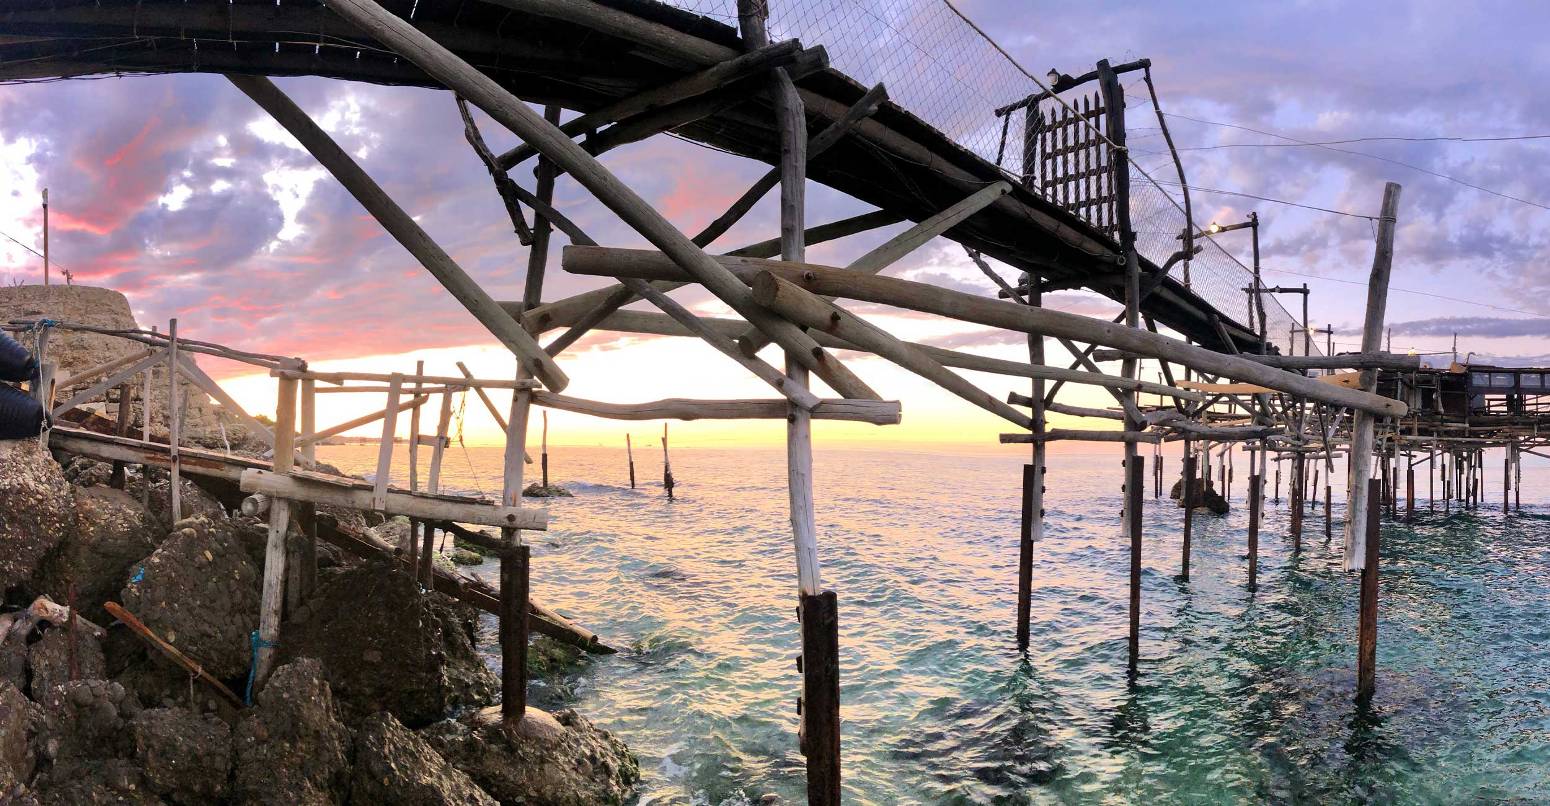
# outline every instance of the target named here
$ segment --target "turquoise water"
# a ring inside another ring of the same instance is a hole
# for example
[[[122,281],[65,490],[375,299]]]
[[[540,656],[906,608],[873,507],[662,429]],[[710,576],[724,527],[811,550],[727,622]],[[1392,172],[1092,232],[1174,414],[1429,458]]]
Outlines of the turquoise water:
[[[1488,508],[1469,515],[1420,512],[1415,523],[1384,525],[1376,701],[1361,712],[1353,704],[1357,578],[1339,570],[1339,490],[1334,545],[1323,541],[1321,518],[1310,517],[1301,555],[1289,551],[1286,504],[1269,504],[1261,541],[1259,589],[1246,588],[1246,462],[1239,456],[1231,515],[1198,517],[1190,582],[1178,581],[1180,509],[1147,497],[1141,659],[1135,679],[1125,673],[1127,541],[1119,535],[1120,470],[1117,453],[1053,455],[1048,474],[1048,535],[1035,552],[1031,650],[1020,656],[1014,638],[1020,453],[961,455],[883,451],[825,451],[816,458],[816,489],[824,582],[840,596],[845,795],[854,803],[1237,802],[1276,801],[1440,803],[1550,800],[1550,531],[1536,490],[1550,489],[1546,468],[1525,467],[1524,515],[1502,516],[1497,473],[1486,472]],[[679,501],[666,501],[656,480],[661,468],[642,461],[640,490],[628,489],[622,450],[566,447],[551,454],[551,475],[577,496],[550,502],[552,528],[534,536],[534,595],[624,649],[559,684],[534,688],[533,701],[545,707],[572,706],[622,737],[642,759],[642,803],[738,804],[770,793],[803,802],[803,761],[795,746],[798,635],[782,450],[675,450]],[[454,486],[498,492],[499,448],[449,453],[447,476]],[[374,447],[326,448],[320,458],[357,472],[374,464]],[[1169,456],[1167,482],[1175,479],[1179,460]],[[475,570],[495,580],[494,563]]]

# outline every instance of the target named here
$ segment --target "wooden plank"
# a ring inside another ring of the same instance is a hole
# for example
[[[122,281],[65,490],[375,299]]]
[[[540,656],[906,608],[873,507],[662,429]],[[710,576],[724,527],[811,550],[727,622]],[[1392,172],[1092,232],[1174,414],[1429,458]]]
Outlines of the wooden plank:
[[[228,79],[251,98],[306,148],[406,250],[410,252],[461,304],[526,365],[550,389],[560,391],[569,383],[566,375],[529,335],[512,321],[499,306],[358,164],[354,159],[266,77],[228,74]]]
[[[531,379],[497,380],[419,374],[351,372],[324,372],[281,370],[275,370],[270,373],[272,377],[286,377],[300,380],[309,379],[334,384],[343,384],[353,381],[391,383],[396,377],[402,384],[417,383],[458,387],[513,389],[528,389],[537,388],[539,384]]]
[[[1157,443],[1162,441],[1162,434],[1140,431],[1097,431],[1066,429],[1050,429],[1041,433],[1004,433],[999,435],[999,441],[1003,444],[1024,444],[1044,442],[1063,441],[1111,442],[1117,443],[1130,442]]]
[[[547,512],[541,509],[525,509],[515,506],[463,503],[440,497],[391,489],[386,492],[384,506],[376,511],[423,520],[446,520],[487,526],[531,530],[547,529]],[[374,510],[373,491],[330,484],[304,473],[281,474],[252,468],[242,473],[239,481],[242,492],[266,494],[272,499],[287,499],[362,510]]]
[[[532,403],[542,407],[558,409],[602,418],[631,421],[667,420],[685,420],[788,419],[788,401],[778,399],[762,400],[753,399],[711,400],[675,398],[638,403],[620,404],[587,400],[535,390]],[[897,401],[867,401],[843,399],[820,399],[811,411],[813,419],[858,421],[880,425],[898,424],[902,407]]]
[[[278,643],[283,607],[287,557],[287,536],[290,522],[291,498],[280,491],[267,491],[271,498],[260,609],[259,638],[255,645],[254,675],[256,683],[260,685],[267,679]],[[288,472],[293,465],[297,383],[294,379],[282,378],[278,384],[274,433],[275,437],[274,471],[247,470],[243,473],[265,473],[272,476]]]

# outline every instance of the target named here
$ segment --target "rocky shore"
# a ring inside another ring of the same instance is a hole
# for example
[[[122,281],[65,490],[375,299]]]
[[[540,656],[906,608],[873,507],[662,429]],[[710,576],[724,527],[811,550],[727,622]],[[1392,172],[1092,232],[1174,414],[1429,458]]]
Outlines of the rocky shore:
[[[533,708],[518,730],[498,720],[498,681],[476,649],[476,611],[442,594],[422,591],[412,579],[383,562],[357,560],[320,545],[318,584],[311,598],[286,617],[275,671],[241,708],[155,650],[106,611],[107,602],[117,603],[242,698],[246,698],[254,628],[257,624],[266,527],[255,519],[229,514],[229,503],[185,479],[180,518],[166,511],[165,479],[142,506],[143,480],[132,467],[125,491],[106,487],[107,467],[77,458],[62,465],[32,440],[0,443],[0,677],[0,804],[604,804],[625,802],[639,776],[636,760],[619,740],[570,710],[549,715]],[[33,613],[39,597],[76,604],[77,627]],[[391,545],[393,524],[368,524],[358,512],[331,513],[375,530]]]

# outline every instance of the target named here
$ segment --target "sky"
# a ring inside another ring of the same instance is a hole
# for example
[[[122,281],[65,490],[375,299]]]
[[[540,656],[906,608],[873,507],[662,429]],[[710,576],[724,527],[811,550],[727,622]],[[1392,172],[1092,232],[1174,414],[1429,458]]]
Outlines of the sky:
[[[1404,185],[1388,314],[1395,350],[1447,354],[1457,332],[1460,353],[1500,363],[1549,363],[1550,140],[1445,141],[1433,138],[1515,138],[1550,132],[1550,53],[1543,10],[1531,3],[1235,4],[1163,2],[1058,4],[1015,0],[958,0],[957,5],[1032,74],[1085,72],[1098,60],[1148,59],[1191,185],[1198,225],[1260,214],[1266,283],[1312,286],[1313,324],[1334,326],[1337,350],[1357,344],[1374,239],[1370,220],[1202,190],[1229,191],[1366,216],[1376,215],[1385,180]],[[125,292],[142,326],[179,318],[180,333],[245,349],[304,357],[320,368],[410,372],[420,359],[431,373],[452,374],[461,359],[482,376],[510,377],[512,358],[280,128],[220,76],[179,75],[0,86],[0,234],[41,247],[40,190],[50,189],[51,256],[79,282]],[[483,168],[465,142],[450,93],[312,79],[278,81],[497,299],[520,299],[526,258]],[[832,0],[774,0],[776,24],[828,48],[834,64],[866,83],[884,79],[895,99],[961,139],[982,138],[998,124],[981,106],[1016,100],[1009,64],[946,23],[939,0],[857,0],[848,14],[805,15]],[[623,402],[670,397],[769,397],[768,389],[724,357],[691,340],[595,333],[561,357],[575,396]],[[714,218],[766,167],[666,136],[608,152],[602,161],[683,230],[693,232]],[[990,444],[1006,424],[881,360],[849,355],[846,362],[885,397],[904,401],[904,423],[889,427],[820,422],[819,441]],[[904,312],[857,308],[901,337],[1008,358],[1027,357],[1021,339]],[[938,239],[887,272],[989,294],[995,290],[952,242]],[[555,196],[559,207],[604,245],[641,248],[645,243],[567,178]],[[682,446],[779,442],[785,429],[778,423],[685,423],[674,427]],[[554,414],[549,439],[560,444],[611,444],[657,427]],[[1156,176],[1173,176],[1150,105],[1133,100],[1131,148],[1138,162]],[[203,362],[253,412],[273,411],[273,382],[216,361]],[[773,193],[715,246],[728,249],[775,235],[779,221]],[[812,262],[841,266],[901,229],[901,225],[809,249]],[[0,283],[38,283],[42,262],[16,242],[0,237]],[[869,210],[868,206],[814,183],[807,190],[810,223]],[[328,395],[318,416],[324,426],[381,404],[381,397]],[[1045,298],[1049,306],[1100,316],[1117,309],[1088,293],[1065,292]],[[555,300],[602,283],[553,269],[544,296]],[[462,425],[470,443],[496,440],[495,426],[473,401]],[[703,292],[685,289],[674,296],[703,314],[726,312]],[[1022,380],[970,374],[995,396],[1024,388]],[[498,151],[516,140],[481,113],[483,132]],[[1219,242],[1247,262],[1248,233],[1231,233]],[[1307,148],[1247,128],[1310,142],[1396,137]],[[1105,405],[1102,393],[1087,388],[1070,398],[1077,405]],[[701,11],[724,12],[722,0],[682,0]],[[1146,91],[1131,75],[1126,88],[1134,100]],[[531,188],[529,165],[513,174]]]

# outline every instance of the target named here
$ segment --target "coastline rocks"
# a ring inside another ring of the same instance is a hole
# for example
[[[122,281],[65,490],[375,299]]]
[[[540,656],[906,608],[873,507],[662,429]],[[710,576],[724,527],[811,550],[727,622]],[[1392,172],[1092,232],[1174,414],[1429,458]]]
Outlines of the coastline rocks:
[[[82,615],[99,623],[107,619],[102,604],[116,598],[135,565],[153,552],[164,532],[136,500],[123,491],[104,486],[75,489],[76,529],[43,564],[38,576],[38,589],[60,603],[68,601],[69,584],[73,578],[76,588],[76,601]]]
[[[259,620],[260,572],[248,557],[230,525],[197,518],[179,522],[175,530],[148,559],[135,568],[121,593],[123,606],[166,640],[202,664],[205,669],[218,678],[235,678],[248,672],[251,652],[249,634]]]
[[[29,579],[47,554],[73,531],[75,524],[73,495],[60,467],[35,439],[0,441],[0,592]]]
[[[414,580],[381,561],[371,561],[322,578],[311,599],[293,614],[282,631],[281,660],[302,657],[319,659],[344,716],[352,723],[379,711],[387,711],[409,728],[418,728],[445,718],[456,709],[487,704],[492,700],[499,683],[475,651],[473,637],[477,616],[472,609],[438,593],[422,593]]]
[[[117,683],[99,680],[80,680],[53,687],[43,697],[34,742],[41,768],[31,790],[42,804],[158,804],[162,802],[146,790],[138,766],[131,759],[134,744],[127,724],[139,713],[138,703]]]
[[[173,803],[198,804],[218,801],[227,795],[231,766],[231,731],[225,722],[212,716],[196,714],[184,708],[155,708],[143,711],[132,720],[135,759],[140,764],[148,788]]]
[[[8,802],[7,795],[12,794],[31,778],[36,760],[29,738],[30,728],[37,718],[37,709],[15,686],[0,681],[0,802]]]
[[[297,806],[328,806],[344,802],[349,779],[350,739],[348,730],[340,720],[329,685],[323,678],[321,665],[314,659],[301,659],[275,669],[257,698],[256,706],[247,711],[235,731],[233,741],[233,801],[239,804],[293,804]]]
[[[440,806],[444,804],[469,804],[477,806],[495,806],[497,801],[479,787],[465,774],[451,765],[425,741],[402,725],[389,713],[381,712],[367,718],[361,726],[356,739],[356,755],[350,794],[352,803],[364,804],[391,803],[407,806]]]
[[[28,647],[28,665],[31,675],[30,689],[35,700],[44,700],[51,690],[69,681],[69,630],[67,625],[58,625],[47,630],[42,639]],[[85,629],[78,629],[76,635],[76,658],[80,680],[106,680],[106,665],[100,641]]]
[[[468,719],[443,721],[420,733],[444,757],[502,804],[533,804],[541,806],[576,806],[624,803],[639,780],[639,762],[617,738],[596,727],[570,709],[551,715],[530,706],[521,725],[511,729],[501,723],[498,707],[472,714]]]
[[[526,486],[521,494],[525,497],[537,497],[541,498],[558,497],[574,497],[573,493],[558,485],[552,484],[548,486],[535,482]]]

